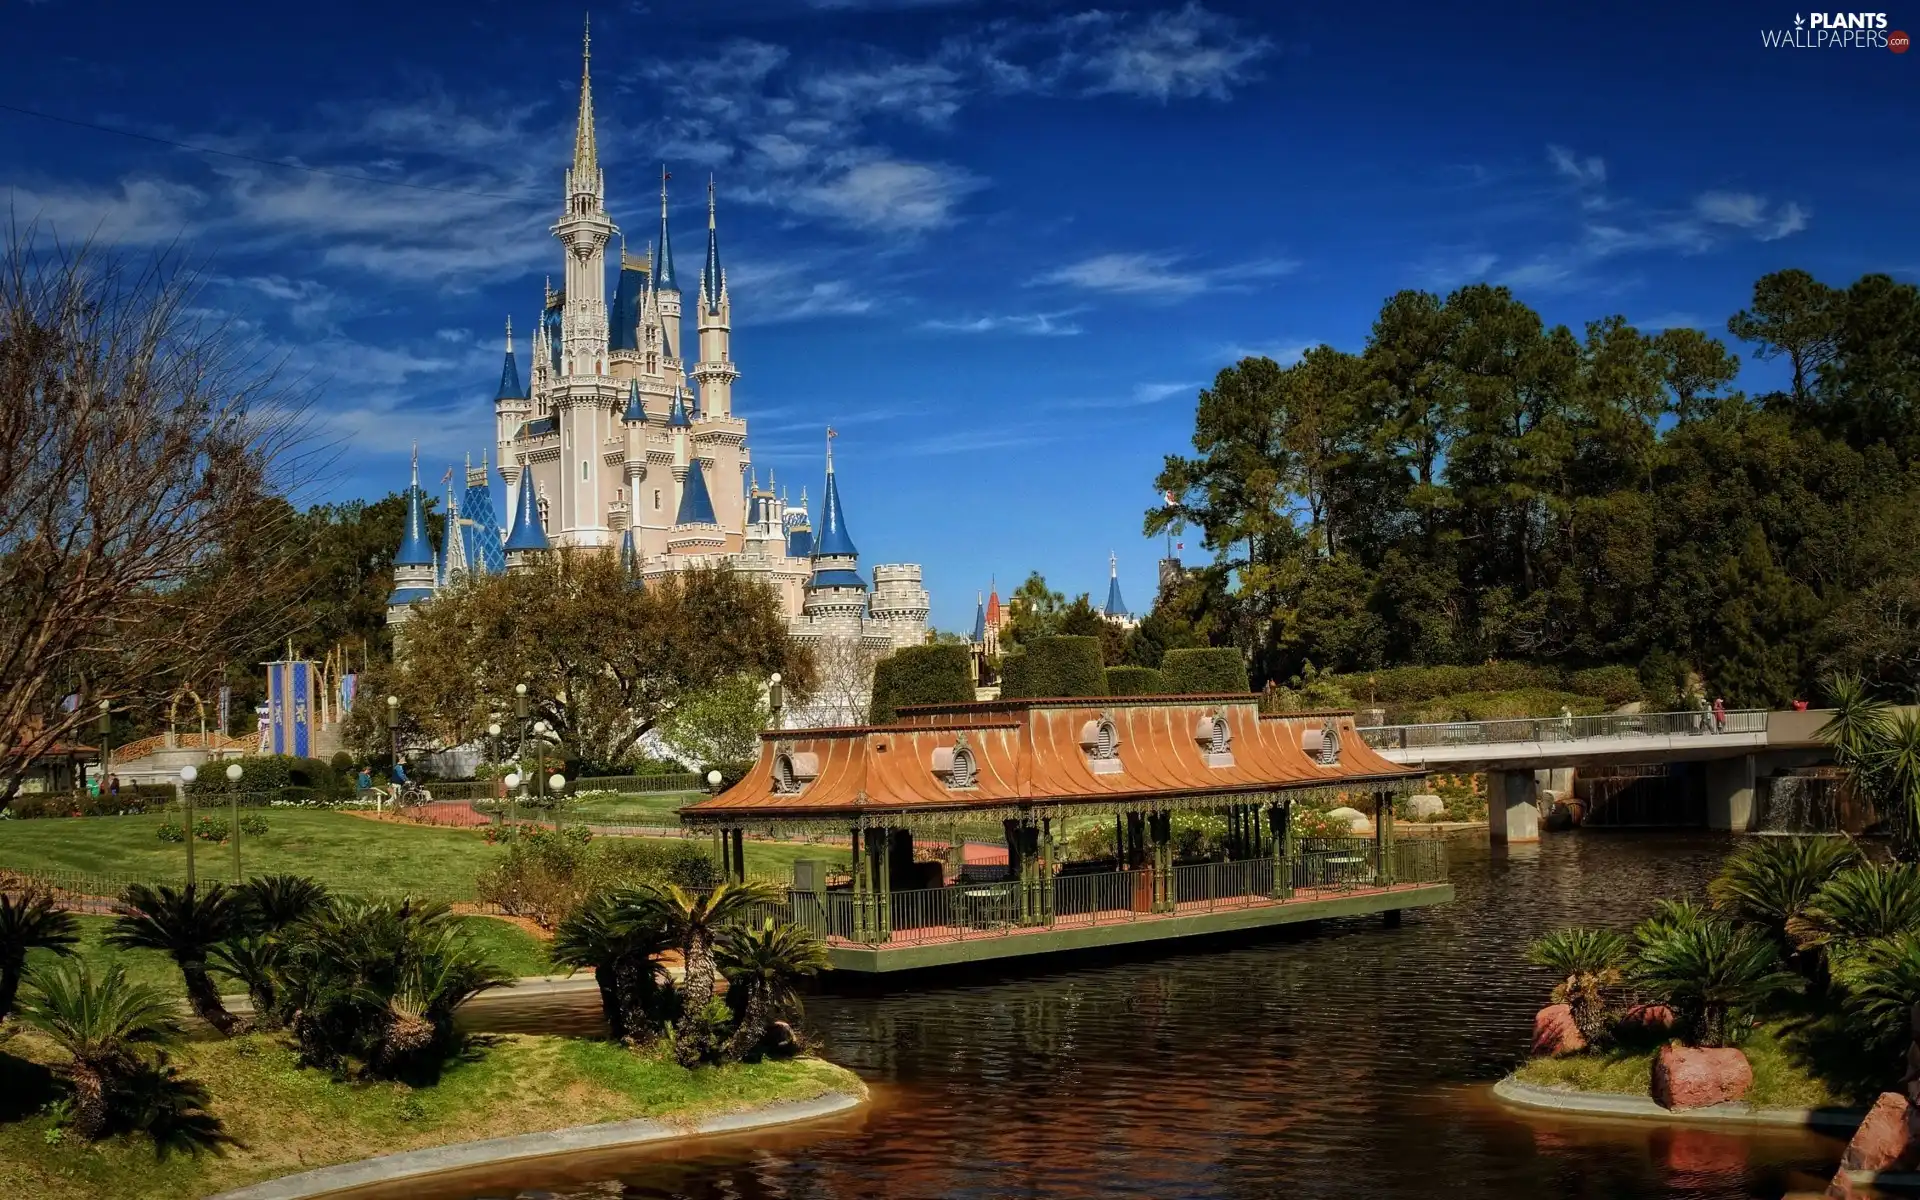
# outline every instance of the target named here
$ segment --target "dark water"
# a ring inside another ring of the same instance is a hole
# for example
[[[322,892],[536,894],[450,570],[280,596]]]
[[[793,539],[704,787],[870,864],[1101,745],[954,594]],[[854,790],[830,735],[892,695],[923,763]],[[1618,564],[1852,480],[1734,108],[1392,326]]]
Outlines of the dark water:
[[[873,1085],[876,1102],[865,1112],[788,1132],[589,1161],[409,1195],[454,1198],[529,1196],[802,1200],[819,1197],[1472,1197],[1769,1197],[1822,1185],[1838,1157],[1839,1141],[1798,1131],[1749,1135],[1518,1117],[1494,1105],[1485,1092],[1524,1053],[1530,1020],[1551,982],[1521,963],[1524,943],[1540,929],[1573,921],[1629,924],[1654,896],[1696,893],[1728,843],[1705,835],[1586,833],[1495,854],[1472,842],[1454,844],[1455,904],[1409,914],[1399,930],[1360,920],[1253,946],[1037,974],[950,981],[928,991],[815,999],[808,1015],[828,1057],[857,1071]]]

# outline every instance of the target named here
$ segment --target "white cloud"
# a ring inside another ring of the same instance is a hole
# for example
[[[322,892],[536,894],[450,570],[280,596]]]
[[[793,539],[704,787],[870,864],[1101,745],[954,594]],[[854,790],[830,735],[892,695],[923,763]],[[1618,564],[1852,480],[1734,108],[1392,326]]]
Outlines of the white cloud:
[[[801,211],[831,216],[854,227],[883,232],[920,232],[949,224],[954,218],[954,207],[968,194],[985,185],[982,180],[959,168],[936,164],[883,160],[858,163],[819,183],[800,188],[793,201]]]
[[[101,245],[146,246],[165,244],[188,236],[200,220],[210,198],[197,188],[164,180],[137,178],[123,180],[114,188],[95,190],[72,188],[38,191],[23,187],[8,188],[8,203],[16,219],[23,224],[37,224],[65,244],[89,242]]]
[[[922,328],[937,332],[974,334],[1004,332],[1035,336],[1073,336],[1083,332],[1080,326],[1066,319],[1079,309],[1070,309],[1052,313],[987,315],[960,319],[933,319],[923,322]]]
[[[1176,12],[1156,12],[1137,24],[1117,25],[1087,48],[1084,70],[1091,77],[1090,94],[1120,93],[1161,100],[1205,96],[1225,101],[1234,87],[1251,79],[1251,67],[1273,47],[1266,38],[1244,35],[1233,20],[1190,3]]]
[[[1548,157],[1555,170],[1560,176],[1580,185],[1598,187],[1606,182],[1607,173],[1604,160],[1597,156],[1592,156],[1582,159],[1566,148],[1558,145],[1548,145]]]
[[[1269,358],[1282,367],[1292,365],[1300,361],[1308,350],[1319,344],[1315,342],[1293,341],[1284,342],[1245,344],[1233,344],[1223,347],[1215,357],[1228,359],[1235,362],[1248,358]]]
[[[1810,214],[1797,203],[1790,202],[1774,207],[1764,198],[1748,192],[1709,191],[1696,197],[1693,211],[1704,222],[1741,229],[1762,241],[1778,240],[1806,228]]]
[[[1262,259],[1211,269],[1185,265],[1182,255],[1135,252],[1099,254],[1042,274],[1033,282],[1117,295],[1157,296],[1166,299],[1179,299],[1252,281],[1286,275],[1298,267],[1295,261],[1283,259]]]
[[[1195,382],[1147,382],[1134,385],[1132,392],[1132,403],[1140,405],[1153,404],[1183,393],[1195,393],[1201,385]]]
[[[811,260],[765,260],[748,257],[735,259],[727,268],[728,290],[733,299],[733,314],[736,325],[765,325],[820,317],[864,314],[874,308],[875,298],[873,291],[857,291],[849,280],[824,276],[822,263]]]

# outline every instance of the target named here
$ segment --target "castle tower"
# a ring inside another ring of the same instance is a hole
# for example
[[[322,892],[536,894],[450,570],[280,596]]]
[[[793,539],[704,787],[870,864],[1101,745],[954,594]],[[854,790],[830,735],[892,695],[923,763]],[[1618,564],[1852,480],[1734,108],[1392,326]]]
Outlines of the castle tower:
[[[732,387],[739,374],[730,357],[730,301],[718,251],[715,212],[714,185],[710,178],[708,193],[708,242],[706,260],[702,269],[697,309],[699,360],[693,372],[700,386],[703,416],[724,418],[732,415]]]
[[[699,553],[716,551],[724,548],[726,540],[716,515],[707,477],[708,462],[691,456],[690,423],[683,396],[677,395],[668,421],[675,434],[676,474],[682,476],[674,525],[668,536],[669,552]]]
[[[814,552],[813,532],[810,520],[806,491],[804,487],[798,506],[789,506],[783,496],[782,500],[784,523],[786,532],[788,556],[793,559],[811,559]]]
[[[424,505],[424,495],[418,480],[418,446],[414,449],[410,483],[407,494],[407,513],[401,541],[394,555],[394,589],[388,601],[386,621],[389,627],[397,627],[410,620],[412,603],[432,598],[435,591],[436,560],[428,534]]]
[[[999,637],[1005,616],[996,585],[991,586],[986,604],[983,642],[984,652],[989,656],[997,656],[1000,650]]]
[[[505,352],[501,375],[494,400],[496,411],[496,442],[503,447],[510,443],[521,425],[528,418],[530,401],[528,390],[522,384],[513,343],[511,317],[506,320]]]
[[[670,242],[668,207],[668,182],[671,176],[663,163],[661,171],[659,242],[652,277],[663,335],[662,357],[679,362],[684,360],[682,341],[682,298],[675,275]]]
[[[1122,598],[1117,576],[1117,556],[1110,551],[1110,577],[1108,594],[1102,612],[1106,618],[1126,628],[1130,628],[1138,624],[1138,619],[1128,611]]]
[[[826,467],[826,484],[821,527],[814,547],[812,576],[806,587],[803,611],[810,634],[855,637],[861,635],[868,604],[867,585],[858,572],[858,552],[846,528],[831,452],[833,431],[829,428]]]
[[[922,584],[922,570],[918,564],[884,564],[873,567],[873,586],[869,609],[872,620],[890,639],[894,649],[924,644],[926,640],[926,621],[930,608],[930,597]]]
[[[465,496],[461,504],[463,535],[466,541],[466,555],[470,569],[476,575],[498,575],[504,572],[503,533],[491,493],[487,456],[483,450],[481,466],[477,469],[467,464],[465,479]]]
[[[540,512],[532,473],[523,474],[513,521],[504,548],[507,569],[510,574],[530,569],[537,557],[550,549]]]

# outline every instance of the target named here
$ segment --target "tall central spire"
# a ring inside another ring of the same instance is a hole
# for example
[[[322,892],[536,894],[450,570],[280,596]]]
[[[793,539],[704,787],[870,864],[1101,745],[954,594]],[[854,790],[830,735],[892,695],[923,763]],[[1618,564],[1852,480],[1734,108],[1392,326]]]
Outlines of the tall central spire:
[[[590,183],[598,172],[597,151],[592,104],[590,73],[590,17],[583,38],[583,61],[579,110],[577,122],[573,168],[577,179],[584,185]]]
[[[702,270],[701,289],[709,312],[717,314],[720,310],[723,287],[723,281],[718,250],[715,202],[715,183],[710,175],[708,190],[708,234],[706,260]]]
[[[661,170],[660,203],[660,227],[658,260],[655,264],[653,276],[658,289],[662,291],[677,291],[672,255],[670,247],[668,208],[668,185],[671,175],[663,162]]]

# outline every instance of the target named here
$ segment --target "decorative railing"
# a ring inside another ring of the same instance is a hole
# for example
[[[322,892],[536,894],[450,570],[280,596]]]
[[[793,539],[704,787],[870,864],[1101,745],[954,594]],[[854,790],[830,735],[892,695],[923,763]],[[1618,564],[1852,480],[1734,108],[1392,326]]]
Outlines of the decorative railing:
[[[1363,727],[1358,731],[1365,742],[1375,750],[1400,750],[1526,743],[1573,742],[1605,738],[1700,736],[1765,733],[1768,710],[1729,710],[1722,721],[1704,711],[1504,719],[1488,721]]]

